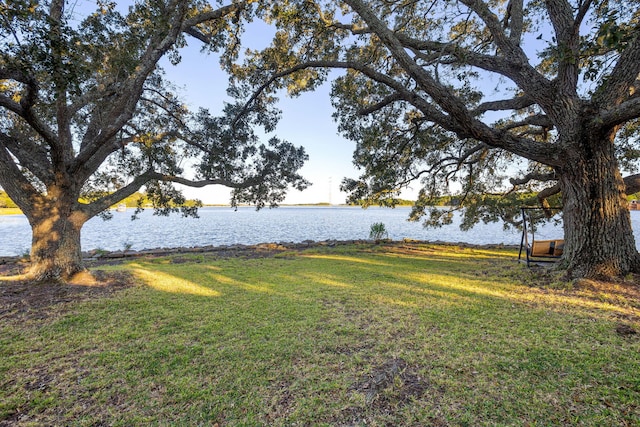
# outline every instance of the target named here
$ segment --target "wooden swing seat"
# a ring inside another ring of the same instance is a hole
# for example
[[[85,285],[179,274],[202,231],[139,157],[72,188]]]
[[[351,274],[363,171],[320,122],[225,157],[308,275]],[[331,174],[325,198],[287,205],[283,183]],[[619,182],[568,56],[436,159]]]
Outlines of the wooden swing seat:
[[[540,208],[534,207],[521,207],[523,222],[522,237],[518,259],[522,262],[523,254],[526,259],[526,263],[528,267],[533,263],[551,263],[562,257],[564,249],[564,239],[554,239],[536,240],[533,231],[529,231],[529,221],[527,217],[527,211],[540,210]],[[549,208],[556,210],[561,210],[561,208]]]
[[[535,240],[531,246],[530,251],[530,256],[537,257],[547,257],[554,258],[561,257],[563,252],[564,246],[564,239],[557,239],[555,240]]]

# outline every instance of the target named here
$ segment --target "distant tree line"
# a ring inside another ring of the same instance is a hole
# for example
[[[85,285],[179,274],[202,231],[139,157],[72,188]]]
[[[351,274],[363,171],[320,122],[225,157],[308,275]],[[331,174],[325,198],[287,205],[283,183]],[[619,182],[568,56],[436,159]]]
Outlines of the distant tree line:
[[[141,207],[149,207],[153,204],[146,193],[141,192],[137,192],[119,202],[124,204],[128,207],[132,208],[140,206]],[[9,197],[5,191],[0,190],[0,208],[16,208],[18,207]],[[186,206],[193,206],[199,203],[197,200],[186,200],[185,203]]]
[[[17,208],[17,206],[8,196],[6,192],[0,190],[0,208]]]

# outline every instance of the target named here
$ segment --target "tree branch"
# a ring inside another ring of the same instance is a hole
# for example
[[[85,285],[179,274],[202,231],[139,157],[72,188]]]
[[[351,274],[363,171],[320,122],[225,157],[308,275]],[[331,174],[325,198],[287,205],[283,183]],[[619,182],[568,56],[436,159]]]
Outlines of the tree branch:
[[[575,27],[575,19],[573,16],[573,9],[570,3],[566,0],[546,0],[545,3],[549,17],[552,23],[557,41],[557,45],[559,49],[557,80],[559,83],[558,88],[562,96],[568,96],[577,98],[577,85],[579,73],[579,27]]]
[[[27,216],[36,208],[38,202],[42,202],[42,197],[29,181],[25,177],[12,158],[11,155],[4,145],[4,139],[0,137],[0,184],[10,197]]]
[[[26,85],[26,94],[20,98],[20,102],[16,102],[10,97],[4,95],[0,95],[0,106],[14,113],[25,120],[51,147],[56,144],[57,137],[55,133],[35,115],[32,109],[38,98],[38,84],[35,78],[19,71],[0,68],[0,80],[9,79]]]
[[[453,162],[459,166],[460,166],[468,162],[468,158],[477,153],[490,148],[487,144],[483,143],[479,143],[456,156],[450,156],[439,160],[432,170],[436,167],[448,162]]]
[[[634,85],[640,73],[640,25],[636,25],[634,32],[634,36],[627,47],[623,51],[616,65],[608,78],[603,81],[602,85],[598,89],[594,98],[594,103],[604,109],[608,109],[620,104],[629,97],[630,88]]]
[[[83,211],[89,218],[93,217],[106,210],[110,207],[124,199],[132,195],[137,191],[145,184],[151,180],[144,173],[134,179],[132,182],[112,193],[90,203],[85,205],[79,204],[79,210]]]
[[[200,188],[211,185],[222,185],[229,188],[240,189],[246,188],[262,183],[261,177],[252,177],[240,182],[222,178],[201,180],[192,180],[181,177],[153,172],[149,172],[147,175],[151,178],[148,180],[154,180],[177,183],[183,185],[196,188]]]
[[[527,184],[532,181],[546,182],[551,181],[557,181],[557,177],[555,173],[550,173],[532,172],[527,174],[520,178],[511,178],[510,183],[515,186],[523,185]]]
[[[467,110],[465,106],[455,94],[448,88],[439,83],[425,70],[414,61],[407,53],[405,48],[397,37],[397,34],[391,31],[362,0],[345,0],[348,5],[367,23],[369,27],[380,39],[389,50],[391,54],[398,63],[417,84],[420,88],[436,101],[442,108],[457,119],[467,115]]]
[[[52,67],[51,71],[53,84],[53,89],[55,96],[55,114],[57,129],[57,137],[52,141],[51,148],[51,161],[52,165],[55,170],[62,170],[66,168],[73,156],[72,133],[71,128],[71,116],[68,110],[67,103],[67,95],[68,81],[65,75],[64,52],[66,48],[62,33],[62,23],[65,4],[65,0],[53,0],[50,4],[49,18],[48,22],[50,26],[49,30],[50,34],[49,44]]]
[[[528,126],[538,126],[546,129],[550,129],[554,127],[553,123],[550,120],[546,115],[539,114],[526,117],[525,119],[517,122],[509,123],[502,127],[500,129],[509,130],[514,129],[519,127]]]
[[[547,200],[550,197],[561,192],[560,184],[556,182],[556,184],[550,187],[546,188],[538,193],[537,197],[541,206],[545,209],[548,216],[551,216],[551,211],[547,210],[551,207],[550,206]]]
[[[79,208],[90,217],[94,216],[105,210],[139,190],[142,186],[151,181],[156,181],[171,182],[195,188],[200,188],[211,185],[222,185],[226,187],[238,189],[248,188],[261,183],[262,181],[260,177],[253,177],[240,182],[224,179],[192,180],[177,176],[164,174],[153,171],[148,171],[136,177],[136,178],[130,183],[116,191],[89,204]]]
[[[420,88],[426,92],[449,116],[445,116],[423,99],[419,100],[416,94],[412,95],[409,101],[422,111],[421,105],[428,106],[429,111],[437,111],[437,115],[446,118],[440,125],[458,134],[460,138],[470,137],[488,144],[493,147],[505,149],[515,154],[553,166],[558,166],[560,162],[552,146],[548,144],[541,144],[529,139],[520,138],[510,134],[506,131],[493,129],[480,121],[474,118],[461,100],[448,88],[440,84],[425,70],[412,60],[396,36],[375,14],[362,0],[346,0],[345,2],[368,24],[370,28],[388,48],[395,59]],[[480,10],[484,17],[491,26],[499,25],[496,17],[489,12],[485,4],[477,0],[462,0],[464,4],[469,4]],[[498,43],[517,57],[524,56],[523,52],[505,39]],[[540,80],[540,76],[536,71],[531,78]],[[520,59],[524,64],[528,64],[526,56]],[[497,31],[501,32],[504,39],[504,33],[498,28]],[[531,83],[524,86],[531,88]],[[424,114],[430,119],[429,114]],[[524,73],[521,78],[528,74]]]
[[[185,33],[195,38],[205,44],[210,44],[211,40],[210,38],[200,31],[195,27],[189,27],[184,30],[184,34]]]
[[[368,115],[385,107],[386,106],[398,101],[403,100],[403,97],[397,93],[392,94],[386,97],[381,101],[366,108],[364,108],[358,111],[358,114],[362,116]]]
[[[243,1],[240,2],[221,7],[215,10],[212,10],[207,12],[199,13],[192,17],[185,20],[181,27],[183,32],[190,28],[206,22],[217,20],[224,17],[237,12],[245,8],[249,3]]]
[[[640,116],[640,94],[639,94],[607,111],[600,114],[601,115],[594,120],[594,124],[606,127],[610,127],[622,124],[630,120]]]
[[[531,66],[527,55],[522,49],[516,40],[507,37],[496,15],[492,13],[485,1],[479,0],[461,0],[470,10],[474,11],[487,27],[492,36],[494,41],[503,57],[508,59],[512,69],[502,69],[509,71],[509,74],[503,74],[515,82],[529,96],[535,99],[537,103],[546,106],[546,99],[553,99],[552,95],[554,90],[553,84],[535,69]],[[489,57],[483,59],[482,55],[477,55],[478,60],[482,59],[477,66],[483,63],[488,64],[497,62],[494,58],[493,62]],[[487,67],[487,70],[498,72],[499,68],[493,70]]]
[[[69,114],[74,115],[83,108],[92,103],[95,103],[100,100],[111,97],[119,93],[122,90],[114,83],[110,83],[105,89],[99,90],[95,87],[91,88],[75,99],[75,101],[68,106]]]
[[[581,1],[574,22],[574,31],[579,31],[579,29],[582,24],[584,19],[590,8],[592,4],[592,0],[583,0],[583,2]]]
[[[462,113],[465,120],[457,120],[450,115],[444,114],[414,91],[408,89],[401,83],[387,75],[376,71],[367,66],[357,62],[343,61],[309,61],[279,72],[275,73],[255,90],[252,95],[238,115],[237,121],[241,115],[245,114],[255,100],[277,80],[299,71],[309,68],[334,68],[351,69],[360,72],[373,80],[383,84],[396,91],[397,100],[404,100],[418,109],[424,116],[426,120],[433,122],[445,129],[455,133],[462,139],[473,138],[488,144],[496,148],[502,148],[529,159],[553,166],[560,166],[559,161],[552,146],[514,135],[500,129],[493,129],[481,122],[473,118],[468,110],[464,109]]]
[[[33,76],[14,69],[0,68],[0,80],[12,80],[24,84],[27,90],[25,95],[21,97],[19,104],[23,110],[28,110],[34,105],[37,100],[38,94],[38,82]]]
[[[515,186],[518,185],[523,185],[533,180],[544,182],[557,180],[555,173],[544,174],[542,173],[532,172],[519,179],[511,178],[510,183]],[[623,178],[625,186],[625,193],[628,195],[634,194],[640,191],[640,174],[635,174]],[[556,184],[543,190],[537,196],[541,204],[543,204],[543,200],[553,195],[561,193],[559,184]]]
[[[520,110],[525,108],[536,104],[536,102],[528,96],[524,95],[511,99],[505,100],[491,101],[480,104],[475,109],[471,110],[471,114],[475,116],[482,114],[488,111]]]
[[[509,38],[511,42],[515,45],[520,45],[522,35],[524,19],[523,8],[523,0],[510,0],[507,7],[507,12],[509,19],[505,21],[504,25],[510,29]]]
[[[455,59],[446,61],[449,65],[454,63],[473,66],[488,71],[494,72],[505,76],[517,81],[520,75],[521,65],[519,62],[511,62],[506,58],[495,56],[480,54],[468,49],[463,48],[454,43],[446,43],[414,39],[402,33],[394,33],[403,46],[411,49],[417,54],[426,51],[431,53],[431,56],[420,55],[420,57],[428,62],[434,61],[438,58],[443,58],[449,56]],[[438,63],[445,63],[445,59],[439,59]]]
[[[0,131],[0,140],[8,151],[13,154],[18,161],[39,179],[44,183],[52,182],[54,178],[48,166],[50,163],[47,157],[47,153],[42,147],[32,143],[29,139],[19,141],[15,138],[9,136]]]
[[[127,79],[123,86],[120,96],[113,102],[105,120],[106,126],[96,133],[96,137],[84,146],[74,160],[70,168],[72,174],[80,170],[101,148],[104,144],[108,144],[116,135],[119,130],[131,119],[143,90],[144,84],[156,67],[158,62],[175,42],[182,29],[184,18],[187,12],[188,2],[177,0],[172,0],[167,9],[172,10],[167,31],[159,30],[151,39],[145,51],[142,55],[135,73]]]
[[[143,90],[144,84],[149,75],[155,68],[157,63],[171,47],[180,33],[185,32],[204,22],[216,20],[235,12],[246,6],[246,2],[232,4],[185,19],[188,3],[180,0],[172,0],[167,8],[172,13],[168,28],[166,32],[159,31],[151,40],[141,58],[135,74],[131,76],[121,89],[123,95],[114,101],[105,121],[108,125],[101,129],[91,141],[87,141],[74,161],[71,168],[72,173],[76,172],[83,168],[87,169],[86,165],[93,156],[105,157],[105,153],[112,153],[113,146],[104,148],[104,144],[109,145],[119,130],[131,119]],[[91,165],[100,164],[95,161],[91,161]],[[93,173],[94,169],[85,172]]]
[[[640,174],[635,174],[623,178],[624,183],[626,188],[626,194],[629,195],[634,194],[640,192]]]

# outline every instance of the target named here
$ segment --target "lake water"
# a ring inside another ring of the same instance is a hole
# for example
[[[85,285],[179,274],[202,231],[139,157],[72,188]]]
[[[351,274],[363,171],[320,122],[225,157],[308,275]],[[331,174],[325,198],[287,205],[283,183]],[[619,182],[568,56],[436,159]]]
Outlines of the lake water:
[[[283,207],[258,211],[248,207],[240,208],[236,211],[227,207],[207,207],[199,210],[200,219],[183,218],[178,215],[167,217],[154,216],[151,209],[143,212],[138,220],[132,221],[133,208],[125,212],[113,212],[113,219],[106,221],[94,217],[82,228],[82,250],[101,249],[112,251],[129,247],[134,250],[174,247],[214,246],[234,244],[251,244],[271,242],[291,242],[337,240],[368,239],[371,224],[378,222],[384,223],[391,239],[398,240],[405,238],[430,241],[461,242],[476,244],[499,244],[520,245],[521,233],[515,230],[505,231],[501,223],[479,224],[466,233],[459,229],[458,216],[452,225],[434,229],[424,229],[421,224],[407,221],[410,209],[406,207],[395,208],[323,207]],[[0,256],[19,255],[29,251],[31,239],[31,230],[24,215],[0,216]],[[562,238],[562,229],[550,226],[536,233],[536,238]],[[631,211],[633,229],[640,230],[640,211]],[[636,242],[640,242],[640,235],[635,231]]]

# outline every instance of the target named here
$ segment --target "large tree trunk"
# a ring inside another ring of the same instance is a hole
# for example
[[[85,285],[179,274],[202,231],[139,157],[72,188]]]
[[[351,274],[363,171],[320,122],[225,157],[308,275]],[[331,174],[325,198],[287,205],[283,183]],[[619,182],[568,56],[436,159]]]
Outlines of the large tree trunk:
[[[31,266],[27,273],[29,277],[39,281],[50,280],[66,280],[84,269],[82,263],[80,234],[82,226],[86,220],[86,216],[79,212],[66,209],[44,207],[38,209],[30,220],[32,231]]]
[[[567,164],[561,169],[560,180],[563,202],[563,212],[565,236],[565,247],[564,258],[568,276],[574,278],[594,278],[598,279],[620,277],[638,269],[640,258],[636,248],[630,218],[624,183],[615,157],[611,134],[605,136],[589,135],[582,142],[580,151],[574,151],[575,157],[567,158]]]

